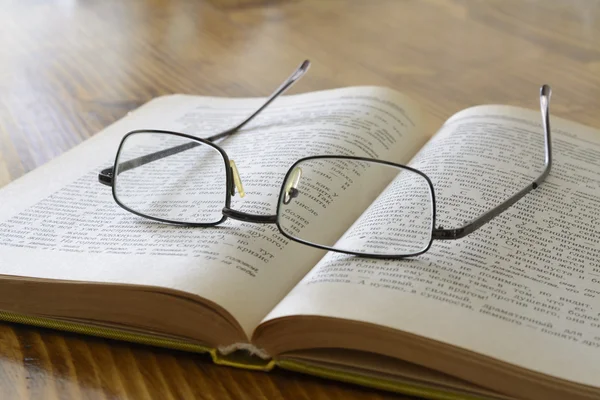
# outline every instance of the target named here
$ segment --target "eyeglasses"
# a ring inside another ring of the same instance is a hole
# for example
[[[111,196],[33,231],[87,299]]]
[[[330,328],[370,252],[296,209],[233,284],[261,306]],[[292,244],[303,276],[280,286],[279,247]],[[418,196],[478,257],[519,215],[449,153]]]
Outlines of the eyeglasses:
[[[244,197],[245,193],[236,164],[216,142],[238,132],[278,97],[303,76],[310,66],[306,60],[256,111],[235,127],[206,138],[200,138],[181,133],[158,130],[136,130],[125,135],[120,144],[113,167],[100,171],[99,182],[112,187],[113,197],[119,206],[139,216],[155,221],[192,227],[211,227],[221,224],[230,218],[240,221],[276,225],[280,232],[289,239],[317,248],[365,257],[398,259],[422,254],[429,250],[434,240],[458,239],[470,234],[500,214],[542,183],[550,172],[552,160],[549,113],[551,90],[547,85],[542,86],[540,92],[540,104],[545,143],[545,169],[537,179],[499,205],[461,227],[450,229],[436,227],[436,203],[434,186],[426,174],[412,167],[371,158],[326,155],[301,158],[290,167],[282,181],[275,215],[255,215],[230,208],[233,195]],[[361,196],[360,182],[378,182],[386,190],[367,210],[352,227],[341,236],[335,217]]]

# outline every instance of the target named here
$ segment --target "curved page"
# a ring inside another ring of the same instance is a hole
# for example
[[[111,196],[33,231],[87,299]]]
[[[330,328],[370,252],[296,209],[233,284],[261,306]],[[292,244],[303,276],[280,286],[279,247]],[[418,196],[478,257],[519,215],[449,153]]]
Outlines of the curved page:
[[[452,345],[535,371],[587,385],[598,386],[600,373],[600,233],[600,133],[553,117],[554,166],[545,183],[478,231],[461,240],[435,241],[429,252],[416,258],[398,261],[364,259],[329,253],[275,309],[265,320],[275,324],[276,319],[288,316],[313,315],[361,321],[396,329]],[[541,173],[544,163],[543,134],[539,113],[501,106],[483,106],[464,111],[452,117],[410,164],[427,173],[433,181],[438,200],[438,226],[457,227],[480,215],[530,183]],[[384,223],[382,204],[401,209],[402,195],[393,184],[347,233]],[[460,366],[456,365],[449,373],[459,374]]]
[[[9,185],[0,192],[0,274],[37,278],[148,285],[180,290],[203,297],[223,307],[237,319],[247,335],[272,308],[314,265],[324,252],[285,239],[273,225],[249,224],[231,220],[216,228],[187,228],[148,221],[121,209],[113,199],[109,188],[98,183],[97,175],[100,170],[111,166],[120,140],[127,132],[137,129],[165,129],[203,137],[228,129],[246,117],[262,103],[262,99],[225,99],[175,95],[156,99],[70,152]],[[274,214],[280,186],[286,171],[297,158],[310,155],[339,154],[380,158],[401,162],[410,159],[425,139],[418,134],[418,111],[408,100],[393,91],[377,88],[366,87],[343,89],[284,97],[279,99],[241,131],[219,143],[237,164],[246,193],[245,198],[233,197],[232,208],[256,214]],[[338,207],[345,212],[328,214],[332,224],[340,224],[340,235],[384,187],[369,179],[362,179],[349,189],[373,194],[369,201]],[[180,199],[190,212],[194,201],[215,200],[200,194],[198,187],[190,187],[190,198]],[[165,175],[174,176],[177,184],[195,183],[194,176],[178,177],[175,169],[163,171]],[[183,155],[170,164],[176,166],[195,161]],[[148,184],[141,175],[139,184]],[[306,218],[320,218],[318,213]]]

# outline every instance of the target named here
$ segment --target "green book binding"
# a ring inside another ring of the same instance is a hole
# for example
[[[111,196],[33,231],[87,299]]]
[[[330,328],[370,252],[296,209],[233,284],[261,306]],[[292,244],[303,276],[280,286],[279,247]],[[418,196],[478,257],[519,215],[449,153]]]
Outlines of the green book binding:
[[[27,325],[114,340],[195,353],[208,353],[214,363],[218,365],[250,370],[267,372],[273,370],[275,367],[318,377],[403,394],[435,400],[480,400],[484,398],[467,395],[459,395],[414,384],[399,383],[390,379],[381,378],[328,368],[294,360],[278,360],[274,359],[264,360],[243,351],[237,351],[228,355],[223,355],[216,349],[187,341],[141,333],[135,333],[124,330],[107,327],[100,327],[78,322],[60,320],[44,317],[27,315],[4,311],[0,311],[0,320],[11,323]]]

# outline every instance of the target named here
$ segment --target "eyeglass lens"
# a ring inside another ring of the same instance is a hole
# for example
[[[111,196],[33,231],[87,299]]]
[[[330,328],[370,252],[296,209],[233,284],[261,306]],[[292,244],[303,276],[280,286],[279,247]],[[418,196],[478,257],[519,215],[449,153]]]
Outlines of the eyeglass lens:
[[[278,223],[284,234],[303,242],[322,246],[329,249],[364,255],[398,256],[415,254],[426,250],[431,242],[434,218],[433,198],[430,186],[425,177],[411,170],[394,165],[373,161],[333,158],[316,158],[299,162],[289,172],[281,192],[278,210]],[[376,182],[384,191],[376,200],[374,194],[380,191],[362,191],[359,181]],[[348,215],[348,210],[365,209],[356,206],[357,201],[372,205],[361,215]],[[356,220],[352,226],[347,226]]]
[[[122,206],[143,216],[175,223],[217,223],[223,218],[222,210],[226,203],[227,180],[225,159],[217,149],[207,144],[184,137],[167,133],[137,132],[128,136],[122,143],[117,160],[113,187],[115,198]],[[189,149],[149,162],[135,165],[135,159],[177,146],[189,146]]]

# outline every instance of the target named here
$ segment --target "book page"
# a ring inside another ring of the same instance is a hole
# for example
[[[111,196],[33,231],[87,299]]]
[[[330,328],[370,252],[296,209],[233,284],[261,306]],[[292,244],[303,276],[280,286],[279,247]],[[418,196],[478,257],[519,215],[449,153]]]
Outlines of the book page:
[[[170,130],[205,137],[234,126],[262,104],[262,99],[225,99],[174,95],[155,100],[63,156],[7,186],[0,193],[0,274],[39,278],[152,285],[179,290],[201,296],[223,307],[236,318],[247,334],[325,253],[320,250],[287,240],[273,225],[250,224],[229,219],[217,228],[189,228],[158,223],[127,212],[115,203],[110,188],[98,183],[98,171],[112,166],[119,142],[127,132],[138,129]],[[275,214],[278,195],[286,171],[298,158],[311,155],[330,154],[353,155],[386,159],[400,162],[409,160],[426,139],[419,134],[419,116],[416,107],[403,96],[386,89],[367,87],[334,90],[280,98],[241,131],[219,143],[238,166],[246,193],[245,198],[235,195],[230,208],[256,214]],[[361,203],[343,204],[332,223],[339,224],[341,235],[384,187],[369,179],[350,188],[350,192],[366,191],[372,195]],[[178,176],[179,167],[162,171],[165,186],[158,189],[168,192],[170,184],[190,185],[189,194],[197,201],[215,201],[200,194],[198,176]],[[171,157],[169,166],[183,167],[193,161],[193,152],[187,151]],[[193,212],[191,199],[184,199],[182,210]],[[321,217],[314,211],[306,217],[309,222]],[[148,181],[141,175],[137,184],[147,188]],[[148,166],[159,166],[156,160]]]
[[[308,315],[342,318],[384,326],[456,346],[535,371],[587,385],[598,386],[600,373],[600,221],[600,132],[556,118],[552,118],[554,164],[547,180],[501,215],[474,233],[460,240],[435,241],[427,254],[404,260],[375,260],[330,253],[305,277],[264,321],[272,321],[285,316]],[[533,181],[542,172],[544,164],[543,132],[539,113],[510,107],[484,106],[463,111],[452,117],[415,158],[410,165],[426,173],[433,182],[437,199],[438,227],[456,228],[487,211]],[[381,203],[392,209],[402,207],[402,193],[392,184],[349,232],[385,224]],[[457,366],[446,373],[461,374]],[[403,226],[402,221],[395,221],[397,230]]]

